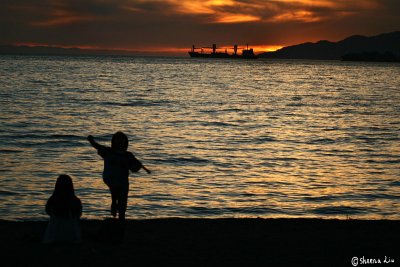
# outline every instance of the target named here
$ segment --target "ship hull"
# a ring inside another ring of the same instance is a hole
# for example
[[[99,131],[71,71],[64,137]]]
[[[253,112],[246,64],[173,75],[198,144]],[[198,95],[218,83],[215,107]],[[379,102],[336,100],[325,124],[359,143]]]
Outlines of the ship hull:
[[[190,56],[190,57],[197,58],[223,58],[242,59],[257,59],[257,56],[253,54],[254,55],[242,55],[223,53],[208,53],[210,54],[195,52],[188,52]]]

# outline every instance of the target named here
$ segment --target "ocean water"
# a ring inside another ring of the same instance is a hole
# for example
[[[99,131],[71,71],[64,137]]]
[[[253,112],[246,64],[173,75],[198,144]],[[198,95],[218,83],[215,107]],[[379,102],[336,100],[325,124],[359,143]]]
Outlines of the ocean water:
[[[158,57],[85,57],[0,56],[0,219],[17,220],[42,220],[48,218],[43,208],[53,189],[57,176],[64,173],[72,176],[76,193],[83,203],[83,218],[101,218],[109,216],[110,194],[102,179],[102,160],[85,138],[92,133],[98,142],[109,146],[113,132],[124,131],[130,139],[130,149],[153,173],[149,175],[143,171],[131,174],[127,217],[136,219],[166,217],[296,217],[380,219],[400,219],[400,65],[381,63],[353,63],[336,61],[266,60],[241,61],[221,59],[214,60]]]

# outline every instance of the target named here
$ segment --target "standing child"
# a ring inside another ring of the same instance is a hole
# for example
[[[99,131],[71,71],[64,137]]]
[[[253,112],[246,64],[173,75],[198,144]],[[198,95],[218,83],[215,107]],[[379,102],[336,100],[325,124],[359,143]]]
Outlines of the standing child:
[[[67,175],[60,175],[57,180],[53,194],[48,200],[46,206],[46,213],[51,217],[46,229],[43,241],[45,243],[64,242],[79,243],[81,240],[81,235],[79,223],[79,219],[82,213],[82,205],[80,199],[75,196],[73,184],[71,177]]]
[[[136,159],[132,153],[127,151],[129,143],[127,136],[123,132],[118,132],[113,135],[111,143],[111,147],[102,146],[95,141],[93,136],[89,135],[88,139],[90,143],[98,152],[98,153],[104,160],[103,180],[109,188],[111,192],[112,201],[111,206],[111,213],[115,218],[118,210],[119,218],[122,222],[125,218],[129,188],[129,170],[133,172],[138,172],[142,167],[147,173],[151,173],[148,169],[144,167],[140,161]]]

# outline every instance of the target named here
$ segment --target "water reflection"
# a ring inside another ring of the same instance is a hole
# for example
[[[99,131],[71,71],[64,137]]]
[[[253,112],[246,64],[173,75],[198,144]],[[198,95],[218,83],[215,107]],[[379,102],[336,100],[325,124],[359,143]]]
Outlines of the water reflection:
[[[43,207],[52,189],[52,181],[61,173],[67,173],[73,177],[76,191],[83,203],[84,217],[97,217],[108,216],[108,192],[101,178],[102,164],[87,144],[86,137],[89,133],[100,133],[99,142],[109,142],[112,133],[121,130],[128,134],[134,154],[153,170],[151,177],[133,174],[127,216],[136,218],[173,216],[208,217],[291,217],[295,216],[314,217],[399,218],[400,189],[398,184],[400,162],[399,129],[400,71],[396,66],[380,64],[372,65],[335,62],[269,61],[246,62],[135,58],[116,59],[92,58],[1,58],[2,71],[11,78],[0,90],[1,117],[1,195],[0,213],[3,218],[45,218]],[[13,75],[15,70],[22,75]]]

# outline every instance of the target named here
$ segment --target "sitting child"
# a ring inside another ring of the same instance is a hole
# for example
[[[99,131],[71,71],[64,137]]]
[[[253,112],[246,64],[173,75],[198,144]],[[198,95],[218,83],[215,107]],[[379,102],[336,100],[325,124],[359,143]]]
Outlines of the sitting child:
[[[72,180],[70,176],[66,175],[60,175],[57,180],[53,194],[48,200],[46,206],[46,213],[51,217],[45,231],[43,242],[48,243],[62,242],[79,243],[81,240],[81,235],[79,222],[82,212],[82,205],[80,200],[75,194]]]

